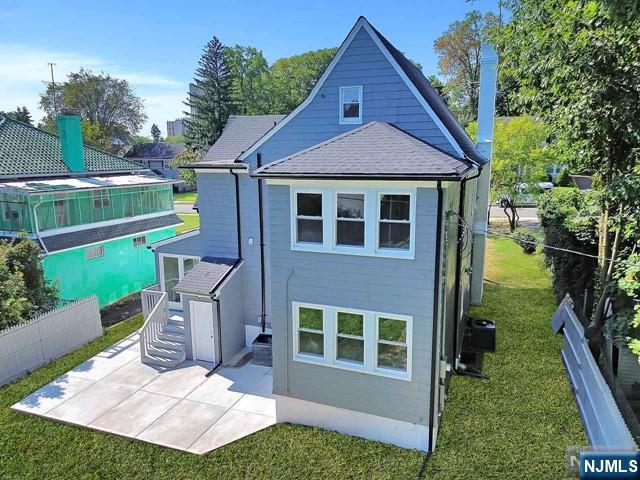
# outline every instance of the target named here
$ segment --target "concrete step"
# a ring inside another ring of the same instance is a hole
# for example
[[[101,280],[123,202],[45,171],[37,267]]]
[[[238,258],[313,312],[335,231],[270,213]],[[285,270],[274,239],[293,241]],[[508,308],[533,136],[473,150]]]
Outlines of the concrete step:
[[[162,357],[175,360],[179,359],[184,354],[183,350],[168,349],[164,348],[160,348],[152,344],[147,347],[147,354],[158,357]]]
[[[185,341],[184,337],[173,336],[171,340],[159,338],[151,343],[158,348],[163,348],[184,351],[185,345]]]
[[[182,324],[172,323],[170,320],[165,326],[162,331],[165,333],[175,334],[179,334],[184,335],[184,330],[185,332],[184,325]]]
[[[165,341],[175,342],[184,344],[185,342],[185,336],[184,334],[180,332],[176,333],[177,332],[171,332],[163,331],[159,333],[158,334],[158,338]]]
[[[154,365],[159,366],[170,368],[175,367],[184,360],[179,360],[156,356],[154,355],[145,355],[142,359],[142,363],[150,365]]]

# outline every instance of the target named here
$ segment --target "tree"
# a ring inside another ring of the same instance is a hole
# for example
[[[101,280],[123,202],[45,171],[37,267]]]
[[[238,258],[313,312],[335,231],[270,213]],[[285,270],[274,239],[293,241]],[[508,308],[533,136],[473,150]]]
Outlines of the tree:
[[[172,144],[179,143],[185,143],[185,137],[182,135],[176,135],[174,136],[169,136],[165,137],[164,142],[167,143],[174,143]]]
[[[535,185],[545,177],[544,167],[555,162],[555,153],[551,147],[546,144],[547,128],[541,123],[528,115],[509,119],[498,119],[495,124],[494,135],[491,186],[493,196],[499,203],[508,218],[511,232],[517,228],[519,219],[517,209],[527,195],[536,191]],[[470,134],[474,139],[477,135],[477,123],[473,122],[468,128]]]
[[[112,138],[106,128],[97,123],[82,119],[81,122],[83,142],[87,145],[107,151],[113,151],[116,149],[112,143]],[[57,135],[57,124],[55,118],[49,117],[45,117],[39,123],[37,127]],[[131,136],[128,141],[133,142],[135,136]]]
[[[221,133],[229,115],[233,110],[232,86],[233,80],[229,69],[228,60],[224,46],[217,37],[213,37],[205,46],[195,73],[194,83],[196,88],[190,94],[186,104],[194,113],[190,115],[186,123],[186,132],[185,137],[187,146],[202,151],[214,143]]]
[[[637,239],[640,235],[638,217],[637,165],[640,154],[640,127],[637,121],[637,113],[640,109],[640,17],[630,14],[629,2],[596,0],[580,2],[560,2],[553,0],[515,0],[511,2],[511,21],[494,35],[506,68],[520,83],[520,102],[542,117],[549,126],[561,149],[563,160],[573,171],[591,172],[599,199],[599,292],[587,334],[592,350],[597,357],[606,320],[607,301],[621,292],[615,281],[616,266],[625,264],[617,260],[627,258],[637,249]]]
[[[337,52],[337,48],[330,48],[307,52],[302,54],[276,60],[269,70],[266,88],[268,95],[268,104],[266,113],[277,114],[287,114],[296,108],[308,95]]]
[[[445,85],[440,79],[440,78],[435,75],[429,75],[427,78],[432,86],[438,93],[446,104],[448,104],[450,99],[450,95],[448,91],[446,91]]]
[[[158,143],[158,142],[162,141],[161,134],[161,132],[158,126],[154,123],[151,128],[151,133],[153,140],[154,143]]]
[[[498,19],[494,14],[490,13],[483,15],[478,11],[474,10],[467,14],[463,20],[454,22],[448,28],[434,43],[434,49],[439,58],[439,66],[440,72],[446,79],[446,90],[450,95],[450,104],[457,113],[460,120],[464,123],[476,120],[477,116],[480,69],[481,42],[489,29],[497,25]]]
[[[8,112],[4,112],[0,111],[0,115],[4,115],[11,119],[25,123],[33,126],[33,122],[29,111],[26,106],[21,107],[17,106],[15,111]]]
[[[246,115],[260,114],[268,110],[268,100],[265,88],[268,77],[269,69],[268,64],[261,51],[254,48],[237,45],[225,49],[226,62],[229,66],[230,73],[232,77],[232,94],[235,113]]]
[[[0,330],[24,322],[34,315],[54,308],[59,300],[59,290],[57,284],[49,282],[45,279],[40,257],[41,251],[38,245],[30,239],[20,238],[12,241],[0,241]]]
[[[131,136],[139,131],[146,119],[142,99],[135,94],[126,80],[114,78],[103,72],[97,74],[81,68],[79,72],[69,74],[66,82],[57,84],[55,88],[50,84],[40,98],[40,105],[46,114],[44,123],[55,124],[55,117],[63,109],[77,112],[86,122],[97,125],[110,142],[128,143]]]
[[[178,170],[180,176],[189,186],[196,186],[196,176],[195,171],[191,168],[182,168],[186,166],[192,166],[200,160],[201,156],[196,150],[188,148],[174,157],[170,162],[171,168]]]

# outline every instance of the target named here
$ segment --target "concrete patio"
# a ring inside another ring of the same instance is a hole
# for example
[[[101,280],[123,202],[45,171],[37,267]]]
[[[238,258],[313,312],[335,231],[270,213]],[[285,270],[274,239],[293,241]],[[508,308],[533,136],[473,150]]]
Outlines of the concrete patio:
[[[194,453],[203,454],[267,427],[275,423],[275,402],[272,397],[272,377],[270,368],[247,364],[240,367],[222,368],[208,378],[204,376],[213,366],[207,363],[186,361],[176,368],[167,369],[145,365],[140,362],[138,335],[134,334],[83,363],[12,406],[14,410],[66,423],[90,428]]]

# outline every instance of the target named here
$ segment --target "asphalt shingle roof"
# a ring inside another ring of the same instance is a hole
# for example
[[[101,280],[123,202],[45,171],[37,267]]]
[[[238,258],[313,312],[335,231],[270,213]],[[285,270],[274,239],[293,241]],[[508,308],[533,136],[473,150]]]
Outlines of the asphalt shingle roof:
[[[389,179],[406,177],[417,178],[459,178],[471,168],[467,163],[447,153],[442,151],[390,124],[383,122],[370,122],[360,127],[266,165],[255,171],[254,175],[261,177],[351,178],[380,178]]]
[[[181,219],[175,214],[170,214],[157,217],[121,223],[113,225],[50,236],[42,237],[42,240],[49,253],[57,251],[109,240],[124,236],[138,233],[143,234],[147,231],[165,227],[174,226],[183,223]]]
[[[211,294],[225,276],[236,265],[237,259],[209,257],[205,257],[192,268],[176,286],[175,290],[183,293],[206,294]]]
[[[378,31],[372,25],[371,27],[387,49],[428,104],[456,141],[466,156],[479,166],[488,163],[488,159],[478,151],[475,144],[471,139],[447,106],[444,101],[419,68],[410,61],[390,42]]]
[[[228,120],[224,129],[221,135],[218,139],[209,149],[203,158],[197,165],[206,166],[218,167],[234,163],[238,157],[285,117],[285,115],[257,115],[251,116],[231,115]]]
[[[62,159],[59,140],[58,136],[32,126],[5,117],[0,115],[0,177],[16,177],[69,175],[71,172]],[[146,170],[146,168],[136,163],[118,156],[84,145],[84,154],[86,170],[90,172],[126,172]]]

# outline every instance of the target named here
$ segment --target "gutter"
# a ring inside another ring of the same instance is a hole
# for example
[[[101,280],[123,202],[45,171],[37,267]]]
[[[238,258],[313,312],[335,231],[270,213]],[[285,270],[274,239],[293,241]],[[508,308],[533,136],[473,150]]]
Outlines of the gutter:
[[[328,174],[282,174],[254,173],[250,175],[253,178],[276,179],[291,179],[314,180],[372,180],[395,181],[460,181],[464,178],[462,174],[439,175],[382,175],[378,174],[372,175],[350,175]]]
[[[437,374],[439,367],[439,362],[436,357],[438,340],[437,336],[437,332],[439,320],[440,284],[441,274],[440,270],[441,266],[440,263],[442,232],[443,194],[442,183],[438,180],[437,189],[437,210],[436,243],[434,269],[434,278],[433,313],[432,322],[433,326],[432,339],[431,364],[431,380],[429,410],[429,428],[428,451],[427,457],[433,450],[433,443],[435,411],[435,395],[436,389],[440,387],[437,383]]]

